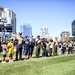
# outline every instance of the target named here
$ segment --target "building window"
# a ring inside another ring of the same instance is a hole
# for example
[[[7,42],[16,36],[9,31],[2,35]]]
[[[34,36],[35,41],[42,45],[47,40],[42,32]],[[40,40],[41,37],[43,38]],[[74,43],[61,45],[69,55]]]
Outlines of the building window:
[[[72,25],[72,29],[75,30],[75,25]]]
[[[2,12],[0,10],[0,17],[2,17]]]
[[[4,8],[0,7],[0,11],[4,11]]]
[[[11,11],[9,11],[9,17],[11,17]]]

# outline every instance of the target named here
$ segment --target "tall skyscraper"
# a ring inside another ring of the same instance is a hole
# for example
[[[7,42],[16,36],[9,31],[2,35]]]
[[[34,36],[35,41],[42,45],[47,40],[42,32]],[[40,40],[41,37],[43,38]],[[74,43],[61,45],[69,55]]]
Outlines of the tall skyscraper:
[[[5,28],[7,33],[8,32],[16,33],[16,15],[13,11],[8,8],[0,7],[0,32],[2,32],[3,28]]]
[[[75,19],[72,23],[72,36],[75,36]]]
[[[61,34],[61,40],[63,41],[67,41],[68,40],[70,35],[69,31],[65,31],[61,32],[60,36]]]
[[[41,29],[41,36],[44,37],[49,34],[48,31],[48,27],[46,26],[42,26]]]
[[[28,36],[31,37],[32,35],[32,28],[30,24],[25,24],[20,26],[20,30],[22,33],[22,37]]]

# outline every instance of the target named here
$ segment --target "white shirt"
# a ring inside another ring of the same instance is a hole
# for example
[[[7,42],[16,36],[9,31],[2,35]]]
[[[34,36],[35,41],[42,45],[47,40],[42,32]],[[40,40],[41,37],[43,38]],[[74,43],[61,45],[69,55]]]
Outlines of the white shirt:
[[[4,49],[7,49],[6,45],[3,44],[2,47],[2,54],[6,54],[6,50]]]
[[[53,48],[53,42],[49,42],[49,43],[50,46],[48,47]]]

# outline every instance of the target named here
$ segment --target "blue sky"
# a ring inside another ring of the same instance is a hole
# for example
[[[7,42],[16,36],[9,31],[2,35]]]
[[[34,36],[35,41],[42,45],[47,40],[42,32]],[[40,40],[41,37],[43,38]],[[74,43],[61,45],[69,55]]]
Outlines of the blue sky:
[[[20,30],[20,25],[24,24],[22,23],[27,23],[31,24],[32,28],[32,32],[34,36],[38,36],[36,35],[40,34],[40,29],[43,25],[47,25],[48,26],[50,35],[54,37],[56,36],[59,37],[61,32],[61,31],[66,30],[68,30],[71,34],[71,24],[72,22],[75,18],[75,1],[73,0],[0,0],[0,6],[7,7],[5,8],[10,8],[12,10],[16,13],[17,21],[17,32],[21,31]]]

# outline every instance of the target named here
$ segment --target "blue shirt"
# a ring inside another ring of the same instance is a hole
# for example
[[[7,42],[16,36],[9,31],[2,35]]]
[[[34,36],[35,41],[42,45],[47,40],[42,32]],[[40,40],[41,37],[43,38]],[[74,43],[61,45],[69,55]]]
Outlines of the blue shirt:
[[[25,40],[24,43],[24,50],[29,50],[29,46],[30,42],[29,40]]]

